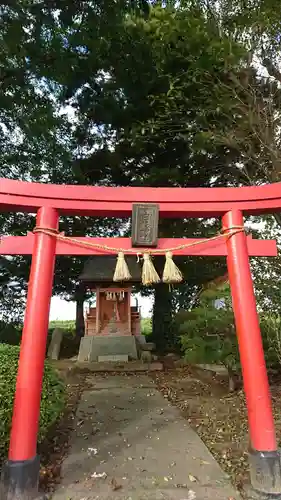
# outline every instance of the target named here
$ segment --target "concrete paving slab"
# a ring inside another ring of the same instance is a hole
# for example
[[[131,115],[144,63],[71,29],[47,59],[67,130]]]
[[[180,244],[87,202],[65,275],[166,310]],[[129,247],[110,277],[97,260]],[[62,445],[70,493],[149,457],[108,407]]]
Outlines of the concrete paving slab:
[[[216,500],[236,500],[240,498],[227,477],[198,436],[179,413],[157,390],[149,376],[125,377],[112,375],[105,377],[91,375],[86,380],[93,388],[84,392],[80,402],[75,421],[75,427],[72,435],[70,453],[63,463],[61,484],[53,496],[53,500]]]

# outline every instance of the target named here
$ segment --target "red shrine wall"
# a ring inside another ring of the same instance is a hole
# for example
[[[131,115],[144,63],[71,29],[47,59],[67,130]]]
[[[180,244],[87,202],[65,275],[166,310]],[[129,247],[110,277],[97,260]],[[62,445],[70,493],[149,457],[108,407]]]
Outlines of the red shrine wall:
[[[97,335],[101,336],[120,335],[140,335],[140,314],[136,307],[130,307],[131,295],[131,288],[122,288],[112,287],[106,289],[98,288],[96,289],[97,297],[96,307],[91,307],[86,314],[85,323],[85,335]],[[115,294],[116,300],[109,299],[108,293]]]

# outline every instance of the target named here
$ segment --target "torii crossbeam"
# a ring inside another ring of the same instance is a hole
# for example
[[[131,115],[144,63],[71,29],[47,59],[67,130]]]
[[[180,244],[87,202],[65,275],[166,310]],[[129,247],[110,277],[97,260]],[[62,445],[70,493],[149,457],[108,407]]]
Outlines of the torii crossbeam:
[[[5,493],[10,500],[20,497],[29,500],[36,497],[39,471],[39,460],[37,456],[37,436],[40,408],[40,402],[55,259],[56,255],[91,255],[102,251],[84,246],[89,241],[113,247],[122,247],[127,253],[132,251],[130,239],[75,238],[81,242],[74,245],[67,241],[61,241],[54,235],[58,232],[60,215],[130,217],[133,203],[155,203],[159,205],[160,217],[170,218],[205,217],[222,217],[222,231],[225,235],[235,227],[241,230],[218,240],[179,250],[174,254],[183,255],[201,255],[226,256],[231,289],[248,413],[250,441],[250,465],[252,486],[268,495],[281,494],[281,469],[271,405],[271,399],[249,261],[249,256],[277,256],[277,249],[275,241],[255,240],[245,234],[243,215],[271,213],[281,211],[281,183],[257,187],[233,188],[163,188],[60,186],[19,182],[0,178],[0,209],[7,212],[18,211],[37,214],[36,227],[49,229],[53,234],[40,231],[20,237],[6,236],[0,240],[0,255],[17,254],[32,255],[32,260],[16,390],[8,461],[4,469]],[[179,246],[184,242],[194,242],[198,240],[174,239],[159,239],[157,251],[173,246]]]
[[[62,255],[67,256],[83,256],[100,255],[105,253],[112,254],[116,254],[116,247],[122,248],[125,254],[132,254],[133,249],[136,253],[143,253],[145,249],[139,248],[137,250],[132,247],[130,239],[121,237],[115,238],[100,238],[78,237],[74,239],[81,244],[74,244],[70,241],[57,241],[55,253],[58,256]],[[163,249],[163,255],[166,248],[179,247],[185,243],[191,246],[187,248],[180,248],[173,251],[173,255],[186,256],[227,256],[227,244],[225,239],[210,241],[208,239],[176,238],[160,238],[158,241],[157,250]],[[8,236],[0,238],[0,255],[32,255],[36,236],[34,233],[28,233],[27,236]],[[249,256],[266,256],[277,257],[277,246],[275,240],[264,240],[254,239],[249,235],[247,238],[247,248]],[[112,251],[103,251],[99,248],[106,245],[107,247],[112,247]],[[87,246],[88,243],[98,244],[99,247],[92,246]]]

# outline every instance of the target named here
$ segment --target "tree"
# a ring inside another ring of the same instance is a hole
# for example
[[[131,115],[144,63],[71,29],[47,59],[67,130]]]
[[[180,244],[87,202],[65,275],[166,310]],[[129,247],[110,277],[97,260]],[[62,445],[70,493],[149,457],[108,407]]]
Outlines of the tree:
[[[281,300],[280,302],[281,289],[280,284],[281,264],[279,252],[276,258],[251,258],[251,267],[254,279],[255,292],[259,311],[263,314],[267,314],[271,311],[275,311],[277,315],[281,313]],[[281,229],[279,225],[271,215],[269,215],[262,218],[262,226],[259,230],[259,235],[263,238],[276,240],[279,249],[281,238]],[[261,221],[253,217],[251,221],[253,225]]]
[[[231,173],[225,148],[212,147],[206,150],[202,130],[212,118],[213,110],[218,105],[210,99],[210,81],[205,78],[206,70],[224,76],[227,67],[237,65],[243,52],[242,47],[237,44],[234,48],[236,52],[232,53],[233,48],[226,38],[222,40],[218,34],[214,34],[213,26],[207,21],[200,10],[188,8],[184,11],[171,8],[158,7],[151,8],[147,18],[128,14],[119,32],[109,33],[107,38],[108,48],[98,79],[96,67],[92,73],[79,71],[82,81],[78,92],[77,87],[69,89],[79,118],[75,134],[83,153],[77,157],[75,164],[76,173],[84,183],[101,183],[115,185],[186,186],[205,186],[225,184]],[[162,236],[188,235],[192,234],[191,226],[184,222],[166,221]],[[171,319],[171,294],[166,286],[161,292],[162,304],[166,293],[165,310]],[[188,112],[189,123],[182,132],[177,128],[179,120],[186,122],[186,108]],[[82,60],[86,58],[91,66],[92,54],[83,54],[77,62],[77,68],[81,68]],[[200,45],[203,57],[198,61],[193,58]],[[201,236],[209,231],[200,222]],[[154,329],[161,326],[160,317],[154,321]],[[163,335],[168,328],[163,320],[161,328]],[[155,310],[161,293],[156,291]],[[211,54],[209,49],[211,44],[215,48]],[[238,158],[231,156],[231,163]],[[211,100],[212,107],[210,111],[208,107]]]
[[[223,32],[228,34],[236,41],[242,41],[248,51],[250,59],[254,56],[266,69],[271,76],[280,80],[280,73],[278,69],[279,62],[280,40],[280,33],[281,23],[278,9],[279,5],[278,0],[244,0],[242,3],[241,0],[194,0],[196,5],[200,4],[209,19],[215,21],[219,29]],[[183,0],[182,4],[187,3]]]
[[[31,181],[50,182],[71,182],[71,168],[66,168],[70,164],[71,154],[69,138],[69,123],[64,120],[54,91],[49,90],[46,83],[31,67],[31,56],[36,49],[39,59],[40,55],[39,46],[43,49],[40,39],[39,18],[35,18],[41,7],[33,2],[11,2],[0,7],[0,21],[1,25],[0,42],[0,154],[0,177]],[[5,289],[2,305],[7,313],[7,317],[22,320],[25,301],[25,294],[29,272],[29,259],[15,257],[11,261],[7,261],[9,266],[9,280],[20,282],[21,287],[18,291],[9,287]],[[0,214],[0,227],[1,235],[24,235],[34,227],[35,223],[34,216],[29,216],[25,214],[6,214]],[[42,11],[39,17],[42,21]]]
[[[15,280],[15,275],[18,274],[15,268],[19,266],[18,262],[11,261],[6,258],[2,257],[0,259],[0,299],[1,303],[0,320],[1,323],[7,323],[20,324],[22,320],[25,306],[25,281],[18,276]],[[11,309],[11,302],[13,303],[13,307]]]
[[[224,127],[218,122],[209,132],[210,139],[217,143],[240,155],[240,161],[236,168],[238,180],[244,184],[255,185],[265,182],[275,182],[280,180],[281,163],[280,148],[280,132],[281,116],[280,111],[281,97],[279,85],[269,78],[259,76],[257,70],[251,67],[245,67],[239,72],[229,74],[229,83],[218,81],[217,89],[220,94],[225,114]]]
[[[44,181],[60,179],[61,175],[60,167],[69,161],[68,137],[69,125],[60,113],[55,89],[48,89],[48,85],[32,66],[32,56],[35,52],[40,59],[44,49],[42,45],[42,21],[44,14],[40,9],[40,3],[23,2],[10,2],[9,5],[1,6],[0,15],[1,28],[0,39],[0,133],[1,145],[0,154],[1,164],[0,175],[12,178]]]
[[[0,60],[1,81],[0,86],[0,136],[1,142],[0,157],[1,161],[0,176],[32,181],[74,184],[78,182],[73,171],[73,153],[76,147],[72,139],[72,128],[63,103],[60,102],[61,90],[60,81],[65,69],[69,74],[71,61],[69,58],[63,69],[61,65],[60,51],[63,47],[63,33],[73,34],[73,29],[77,24],[77,16],[90,16],[93,21],[99,19],[103,25],[107,15],[105,7],[101,14],[93,15],[97,6],[82,2],[68,2],[67,7],[63,1],[54,2],[51,6],[48,2],[26,2],[20,1],[1,7],[0,13],[1,25],[0,39],[1,43]],[[72,298],[81,289],[77,285],[77,277],[82,269],[83,261],[74,259],[70,265],[70,259],[61,259],[58,264],[55,285],[56,292]],[[35,226],[34,218],[18,214],[0,217],[1,234],[24,234]],[[74,231],[75,235],[94,234],[100,235],[103,230],[100,221],[81,220],[74,218],[67,223],[67,230]],[[24,284],[28,279],[28,266],[25,259],[21,259],[22,267],[17,267],[16,272],[25,276]],[[79,293],[79,314],[81,318],[81,293]],[[103,221],[104,227],[106,223],[112,224],[108,221]],[[118,221],[111,223],[117,227]],[[14,305],[11,299],[10,308]],[[114,13],[118,15],[118,7]],[[85,229],[81,233],[81,226]],[[127,5],[124,1],[123,8]]]
[[[52,4],[46,1],[35,4],[21,1],[2,10],[4,22],[3,36],[6,41],[5,64],[10,68],[16,67],[16,73],[10,81],[13,96],[19,89],[20,76],[24,83],[20,105],[32,115],[31,123],[37,123],[45,106],[42,134],[36,144],[39,149],[43,135],[45,146],[52,143],[52,133],[60,151],[60,160],[56,169],[52,163],[54,156],[49,155],[45,166],[41,161],[39,170],[32,172],[32,178],[61,182],[110,185],[191,186],[238,185],[245,182],[245,173],[239,166],[243,157],[240,147],[231,147],[223,139],[232,126],[227,113],[237,109],[237,96],[231,94],[230,104],[226,97],[233,88],[233,79],[241,76],[243,67],[248,67],[249,49],[243,38],[242,21],[235,37],[234,20],[239,6],[236,2],[227,19],[225,9],[226,2],[221,2],[217,13],[212,2],[195,1],[152,5],[123,2],[68,2],[67,6],[58,0]],[[77,274],[82,265],[82,260],[76,259],[71,267],[67,259],[60,259],[55,291],[71,298],[77,289]],[[203,222],[165,221],[162,236],[193,235],[207,236],[217,226]],[[172,297],[167,286],[165,303],[171,312],[175,302],[191,297],[203,281],[202,276],[207,268],[198,266],[198,279],[194,279],[194,286],[182,286],[183,293],[177,290]],[[79,218],[74,218],[66,230],[67,234],[101,235],[98,222],[88,231]],[[70,126],[66,116],[60,114],[63,106],[70,106],[74,119]],[[12,109],[14,109],[8,90],[5,95]],[[258,80],[253,73],[252,82],[260,89]],[[103,230],[115,225],[105,220]],[[11,39],[13,31],[17,33],[16,44]],[[233,114],[238,120],[240,111]],[[49,122],[51,133],[46,131]],[[207,273],[213,273],[210,265]],[[21,176],[28,175],[23,169]],[[216,272],[222,265],[218,262]],[[65,141],[65,130],[69,135]],[[26,138],[33,135],[26,132]],[[66,167],[68,157],[70,168]],[[28,153],[30,159],[32,146]]]
[[[227,68],[238,64],[244,49],[239,45],[231,44],[226,37],[222,40],[198,9],[179,10],[167,7],[163,8],[159,6],[151,8],[147,18],[128,14],[119,33],[108,34],[108,51],[98,78],[96,71],[79,73],[83,80],[79,90],[72,90],[71,98],[78,115],[76,138],[83,152],[77,159],[75,168],[83,183],[108,182],[115,185],[159,185],[163,186],[182,185],[209,185],[210,179],[216,177],[216,184],[225,183],[226,175],[221,166],[227,166],[226,152],[224,148],[207,151],[203,142],[204,130],[215,112],[217,105],[211,98],[209,75],[205,77],[207,69],[212,75],[224,75]],[[202,56],[199,60],[193,57],[200,45]],[[91,66],[91,56],[83,55]],[[188,110],[188,125],[186,125],[186,110]],[[184,130],[180,125],[184,121]]]
[[[222,128],[220,119],[210,127],[206,138],[215,145],[225,148],[235,155],[240,154],[240,160],[232,166],[236,182],[250,185],[280,181],[280,152],[280,88],[281,74],[279,69],[280,39],[280,19],[275,9],[278,5],[274,2],[265,0],[252,2],[252,0],[231,2],[224,0],[217,2],[209,1],[203,3],[208,16],[214,19],[221,31],[232,41],[243,44],[246,54],[241,65],[236,71],[230,70],[225,80],[218,76],[214,88],[216,102],[220,101],[219,107],[224,116]],[[276,213],[275,217],[280,225],[280,217]]]

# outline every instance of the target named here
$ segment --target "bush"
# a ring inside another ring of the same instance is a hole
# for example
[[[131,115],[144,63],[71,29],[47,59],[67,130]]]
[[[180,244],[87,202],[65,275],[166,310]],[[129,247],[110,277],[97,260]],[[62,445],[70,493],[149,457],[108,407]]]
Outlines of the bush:
[[[152,319],[150,318],[142,318],[141,321],[141,334],[145,336],[147,336],[151,335],[152,331]]]
[[[185,355],[185,359],[191,363],[209,364],[216,363],[223,364],[227,370],[229,378],[229,387],[232,391],[235,387],[235,380],[240,373],[240,365],[238,348],[234,325],[234,319],[230,304],[229,289],[226,287],[219,290],[219,298],[222,298],[223,307],[217,308],[215,302],[218,297],[218,290],[207,290],[201,298],[199,306],[188,312],[181,311],[180,315],[176,322],[178,322],[180,317],[179,333],[181,334],[181,344]]]
[[[231,320],[231,316],[225,311],[209,311],[199,308],[194,311],[193,317],[188,322],[183,324],[181,328],[187,331],[181,338],[182,345],[185,355],[185,359],[191,363],[210,364],[215,363],[224,365],[227,370],[229,378],[229,390],[235,389],[235,380],[240,373],[240,365],[238,348],[236,336],[232,328],[233,324]]]
[[[230,388],[233,387],[233,382],[236,376],[240,374],[240,361],[237,340],[235,333],[233,313],[231,307],[227,288],[219,290],[219,296],[224,298],[224,307],[217,309],[214,305],[214,301],[218,296],[218,290],[207,290],[201,299],[198,307],[190,311],[180,311],[177,316],[176,321],[181,338],[182,350],[184,351],[185,357],[190,363],[199,363],[203,364],[214,363],[221,363],[227,368],[229,376]],[[260,324],[264,351],[267,368],[280,371],[281,362],[281,316],[278,314],[268,314],[260,314]]]
[[[263,344],[265,355],[266,363],[268,368],[275,370],[280,370],[281,360],[281,318],[280,314],[271,313],[267,314],[263,314],[260,319],[260,323],[263,340]]]
[[[19,349],[18,347],[5,344],[0,344],[0,463],[6,457],[9,441],[16,378],[18,365]],[[41,401],[40,418],[39,441],[42,441],[51,425],[55,422],[60,415],[64,407],[65,401],[65,395],[64,384],[51,366],[46,361],[45,368],[42,395]]]

